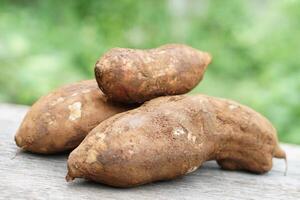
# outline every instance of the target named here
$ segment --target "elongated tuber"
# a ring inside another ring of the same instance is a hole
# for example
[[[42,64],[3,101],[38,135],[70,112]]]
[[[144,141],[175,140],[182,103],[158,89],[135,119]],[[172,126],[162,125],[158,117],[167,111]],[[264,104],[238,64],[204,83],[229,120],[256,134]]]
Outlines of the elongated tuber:
[[[128,110],[131,107],[117,105],[107,102],[105,97],[98,87],[96,81],[90,80],[68,85],[61,88],[40,99],[34,104],[25,117],[15,137],[16,144],[23,149],[32,152],[46,154],[55,153],[73,149],[78,146],[87,134],[91,130],[101,122],[106,119],[115,114]]]
[[[207,160],[215,160],[222,168],[230,170],[244,170],[259,174],[267,172],[272,168],[272,157],[285,158],[285,152],[279,148],[276,131],[268,120],[260,114],[245,106],[229,100],[202,95],[190,96],[179,95],[175,96],[161,97],[147,102],[139,108],[116,115],[103,122],[91,131],[85,139],[70,155],[68,161],[68,170],[67,181],[76,178],[84,178],[117,187],[127,187],[139,185],[155,181],[171,179],[193,172]]]
[[[116,48],[112,49],[101,57],[97,62],[95,66],[95,76],[99,86],[104,93],[112,100],[117,102],[121,102],[126,104],[131,103],[141,103],[159,96],[173,95],[178,94],[183,94],[188,92],[196,86],[201,80],[208,65],[211,61],[211,57],[208,53],[200,51],[189,46],[178,44],[168,44],[155,49],[143,50],[136,49]]]

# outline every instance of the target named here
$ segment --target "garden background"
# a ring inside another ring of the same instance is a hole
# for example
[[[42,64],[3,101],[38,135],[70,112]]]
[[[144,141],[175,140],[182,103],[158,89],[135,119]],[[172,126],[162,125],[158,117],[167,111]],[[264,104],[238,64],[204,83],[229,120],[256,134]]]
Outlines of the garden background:
[[[300,5],[300,1],[294,0],[251,0],[247,1],[233,0],[154,0],[150,1],[116,0],[107,1],[93,0],[29,0],[0,0],[0,102],[5,102],[30,105],[41,96],[62,85],[80,80],[93,78],[93,67],[96,61],[104,52],[113,47],[148,48],[156,47],[166,43],[184,43],[209,52],[213,55],[213,62],[209,67],[203,81],[191,93],[204,93],[216,96],[230,98],[252,107],[269,118],[277,129],[281,141],[300,144]]]

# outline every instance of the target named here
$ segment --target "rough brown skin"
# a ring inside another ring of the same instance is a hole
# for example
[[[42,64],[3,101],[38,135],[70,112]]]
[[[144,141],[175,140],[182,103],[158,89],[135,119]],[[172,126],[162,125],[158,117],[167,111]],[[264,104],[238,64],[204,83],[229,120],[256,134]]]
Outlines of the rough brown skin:
[[[168,44],[155,49],[144,50],[120,48],[113,48],[101,57],[97,62],[95,66],[95,76],[99,86],[103,92],[107,95],[109,99],[118,102],[127,103],[141,103],[159,96],[163,96],[187,93],[195,87],[202,79],[205,71],[208,65],[211,61],[211,56],[207,53],[182,44]]]
[[[92,80],[88,81],[85,81],[65,86],[43,97],[34,104],[25,117],[15,137],[16,144],[24,150],[36,153],[48,154],[60,152],[72,149],[78,146],[87,134],[91,130],[101,122],[115,114],[128,110],[129,107],[108,103],[104,95],[98,88],[96,81]]]
[[[230,170],[244,170],[259,174],[269,171],[272,167],[272,157],[285,158],[285,152],[279,148],[276,131],[268,120],[258,113],[247,107],[233,101],[201,95],[191,96],[178,96],[162,97],[149,101],[139,108],[113,116],[96,127],[70,155],[68,161],[68,170],[67,181],[76,178],[84,178],[117,187],[130,187],[155,181],[172,179],[194,171],[208,160],[216,160],[222,168]]]

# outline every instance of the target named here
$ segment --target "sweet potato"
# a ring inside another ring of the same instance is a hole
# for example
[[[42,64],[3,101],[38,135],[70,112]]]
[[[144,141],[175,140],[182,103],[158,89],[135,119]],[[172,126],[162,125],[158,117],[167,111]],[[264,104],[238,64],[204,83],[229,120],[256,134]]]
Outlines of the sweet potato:
[[[230,170],[246,170],[258,174],[268,172],[272,167],[272,157],[285,158],[285,152],[279,148],[276,131],[268,120],[258,113],[247,107],[233,101],[201,95],[191,96],[178,96],[160,97],[146,103],[139,108],[116,115],[103,122],[90,132],[85,139],[70,155],[68,159],[68,171],[67,180],[81,177],[113,186],[122,187],[127,187],[139,185],[155,181],[171,179],[193,172],[208,160],[216,160],[222,168]]]
[[[78,146],[90,130],[91,130],[101,122],[113,115],[129,109],[129,107],[114,104],[107,102],[105,97],[98,87],[96,81],[90,80],[68,85],[57,90],[42,98],[35,103],[26,115],[15,137],[16,144],[23,149],[32,152],[46,154],[55,153],[72,149]]]
[[[155,49],[143,50],[136,49],[116,48],[112,49],[101,57],[97,62],[95,66],[95,76],[99,86],[104,93],[113,101],[125,103],[141,103],[159,96],[163,96],[187,93],[197,85],[202,79],[205,71],[208,65],[211,61],[211,57],[208,53],[200,51],[185,45],[177,44],[168,44]]]

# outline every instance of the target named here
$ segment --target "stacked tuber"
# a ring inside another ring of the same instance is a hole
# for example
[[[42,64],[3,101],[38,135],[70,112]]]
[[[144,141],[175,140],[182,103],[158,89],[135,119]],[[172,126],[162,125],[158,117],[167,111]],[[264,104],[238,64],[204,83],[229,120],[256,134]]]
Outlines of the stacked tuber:
[[[49,154],[74,149],[69,156],[67,182],[76,178],[84,178],[112,186],[119,187],[131,187],[156,181],[172,179],[192,172],[199,168],[205,161],[214,160],[224,169],[231,170],[244,170],[254,173],[261,174],[271,170],[273,157],[286,159],[285,152],[279,147],[276,130],[266,118],[253,110],[234,101],[203,95],[183,95],[191,90],[203,79],[204,73],[211,60],[210,54],[206,53],[185,45],[177,44],[168,44],[155,49],[143,50],[135,49],[115,48],[105,53],[95,64],[95,76],[96,80],[86,81],[63,87],[40,99],[31,109],[26,116],[17,133],[15,139],[18,146],[25,150],[37,153]]]
[[[272,157],[284,158],[285,154],[278,145],[276,131],[267,119],[251,109],[232,101],[202,95],[188,96],[181,95],[156,98],[135,109],[116,115],[103,122],[93,129],[81,144],[70,154],[68,162],[68,171],[67,179],[71,180],[75,177],[80,177],[114,186],[125,187],[139,185],[155,181],[175,178],[194,171],[207,160],[216,160],[222,168],[232,170],[245,170],[255,173],[263,173],[269,171],[272,167]]]
[[[118,105],[112,102],[108,102],[106,97],[99,89],[95,80],[88,80],[64,86],[39,99],[32,107],[26,115],[17,132],[15,139],[16,143],[21,149],[35,153],[48,154],[57,153],[73,149],[78,146],[88,133],[101,122],[110,117],[118,113],[131,109],[133,106]]]
[[[201,80],[208,65],[211,61],[211,57],[208,53],[200,51],[185,45],[169,44],[155,49],[145,50],[119,48],[115,48],[103,55],[101,59],[97,61],[95,68],[95,76],[99,86],[109,99],[126,104],[131,103],[141,103],[156,97],[170,95],[183,94],[188,92],[196,86]]]

